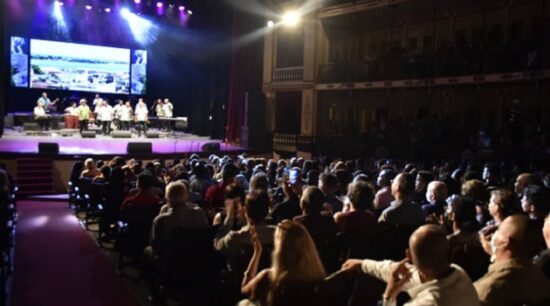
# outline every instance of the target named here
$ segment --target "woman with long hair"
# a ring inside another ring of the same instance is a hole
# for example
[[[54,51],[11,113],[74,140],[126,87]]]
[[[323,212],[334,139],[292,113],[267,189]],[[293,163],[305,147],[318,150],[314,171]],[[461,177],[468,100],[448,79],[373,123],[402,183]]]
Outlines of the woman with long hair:
[[[250,297],[248,301],[257,305],[276,305],[287,299],[293,300],[288,296],[281,296],[286,289],[293,287],[306,288],[321,283],[325,277],[325,272],[314,243],[306,228],[297,221],[283,220],[277,227],[274,236],[274,248],[271,267],[257,273],[258,266],[262,251],[262,245],[254,228],[251,229],[251,237],[254,248],[254,253],[244,276],[241,288],[242,293]]]

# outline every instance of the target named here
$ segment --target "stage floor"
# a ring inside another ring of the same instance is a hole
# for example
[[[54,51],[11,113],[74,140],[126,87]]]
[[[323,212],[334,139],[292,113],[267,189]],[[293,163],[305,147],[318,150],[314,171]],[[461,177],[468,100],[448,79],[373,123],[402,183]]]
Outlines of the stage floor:
[[[220,151],[229,153],[234,152],[246,151],[246,148],[226,144],[219,140],[213,140],[208,137],[204,137],[178,132],[173,136],[158,139],[146,138],[143,136],[139,137],[135,134],[130,138],[113,138],[109,136],[97,135],[96,138],[82,138],[78,133],[70,136],[63,136],[57,131],[52,131],[48,135],[30,136],[21,131],[10,129],[5,129],[4,134],[0,140],[0,153],[5,154],[38,154],[38,143],[43,142],[58,143],[60,150],[59,155],[73,156],[76,155],[127,155],[127,144],[131,142],[151,142],[152,146],[153,154],[173,155],[180,153],[201,153],[203,144],[216,142],[220,144]]]

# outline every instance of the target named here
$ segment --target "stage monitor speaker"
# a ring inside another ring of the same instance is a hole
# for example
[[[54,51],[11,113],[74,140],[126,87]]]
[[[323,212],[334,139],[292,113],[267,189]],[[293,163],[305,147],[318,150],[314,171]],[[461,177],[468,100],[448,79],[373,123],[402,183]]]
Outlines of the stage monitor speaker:
[[[132,143],[128,143],[127,146],[127,153],[130,154],[151,154],[152,152],[152,143],[150,142],[134,142]]]
[[[160,136],[159,132],[155,131],[147,131],[146,133],[146,137],[149,138],[159,138]]]
[[[83,139],[84,138],[94,138],[96,137],[96,133],[97,132],[88,130],[86,131],[82,131],[81,135]]]
[[[32,122],[28,122],[30,123],[23,123],[24,131],[39,131],[40,129],[38,123]]]
[[[38,142],[38,150],[39,154],[42,154],[55,155],[59,154],[59,147],[58,143],[44,143],[40,142],[39,144]]]
[[[122,130],[118,131],[113,131],[111,134],[112,137],[115,138],[131,138],[131,136],[132,136],[130,131],[125,131]]]
[[[202,152],[219,152],[220,150],[220,143],[218,142],[213,142],[211,143],[207,143],[203,144],[201,148]]]

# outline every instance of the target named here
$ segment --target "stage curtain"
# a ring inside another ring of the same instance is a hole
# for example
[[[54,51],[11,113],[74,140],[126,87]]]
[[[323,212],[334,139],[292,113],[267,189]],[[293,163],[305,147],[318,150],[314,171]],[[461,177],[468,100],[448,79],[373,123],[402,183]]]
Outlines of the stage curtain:
[[[258,42],[253,43],[249,42],[244,43],[241,40],[246,34],[252,32],[256,26],[254,18],[248,14],[237,9],[233,9],[233,18],[231,50],[231,64],[229,84],[229,94],[227,106],[227,120],[225,141],[234,144],[240,144],[241,140],[241,129],[244,122],[245,100],[246,92],[252,89],[251,86],[256,86],[255,82],[252,80],[256,74],[255,70],[262,69],[254,60],[257,56],[258,52],[263,52],[262,48],[258,49]],[[261,41],[263,46],[263,39]]]

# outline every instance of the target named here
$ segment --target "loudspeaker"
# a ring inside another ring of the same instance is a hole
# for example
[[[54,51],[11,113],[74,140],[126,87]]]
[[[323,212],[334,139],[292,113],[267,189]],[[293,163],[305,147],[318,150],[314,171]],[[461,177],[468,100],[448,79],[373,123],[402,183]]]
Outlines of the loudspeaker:
[[[201,148],[202,152],[219,152],[220,150],[220,143],[218,142],[214,142],[212,143],[207,143],[203,144]]]
[[[39,154],[46,154],[50,155],[59,154],[59,147],[58,143],[38,143],[38,150]]]
[[[131,132],[129,131],[120,130],[118,131],[112,131],[111,136],[114,138],[131,138]]]
[[[128,143],[127,146],[127,153],[130,154],[151,154],[152,152],[152,143],[148,142],[134,142],[132,143]]]
[[[96,137],[96,133],[97,132],[93,131],[87,130],[89,131],[82,131],[81,135],[83,139],[84,138],[94,138]]]
[[[146,137],[149,138],[159,138],[159,132],[153,131],[147,131],[146,133]]]
[[[36,131],[40,130],[38,123],[32,122],[28,122],[30,123],[23,123],[24,131]]]

